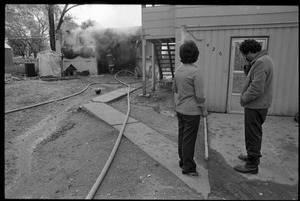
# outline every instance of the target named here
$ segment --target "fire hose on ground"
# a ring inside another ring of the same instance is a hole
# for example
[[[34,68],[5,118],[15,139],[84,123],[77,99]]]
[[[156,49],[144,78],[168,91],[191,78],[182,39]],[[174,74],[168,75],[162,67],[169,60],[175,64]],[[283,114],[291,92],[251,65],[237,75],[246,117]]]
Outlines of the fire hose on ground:
[[[5,110],[5,114],[6,114],[26,109],[46,104],[57,101],[63,100],[77,95],[82,93],[90,86],[96,84],[118,84],[120,83],[127,86],[128,87],[127,96],[127,101],[128,107],[126,116],[121,129],[119,133],[118,137],[111,153],[105,165],[93,186],[89,192],[85,199],[92,199],[97,191],[110,166],[113,159],[121,141],[129,116],[130,112],[130,95],[129,97],[130,91],[130,85],[117,79],[117,75],[122,72],[128,73],[128,72],[134,75],[134,73],[124,70],[126,71],[119,71],[119,72],[115,74],[115,79],[119,82],[117,83],[91,83],[86,86],[82,91],[72,94],[68,96],[36,104],[12,110],[6,111]],[[204,127],[205,147],[205,160],[209,159],[208,153],[207,132],[207,120],[205,116],[204,119]]]
[[[88,194],[85,199],[92,199],[97,191],[106,173],[107,172],[112,161],[118,148],[125,129],[125,127],[127,123],[130,112],[130,95],[129,97],[130,89],[130,85],[126,84],[127,83],[122,82],[116,78],[116,77],[119,72],[116,74],[115,75],[115,79],[119,82],[127,86],[128,86],[127,97],[127,101],[128,107],[126,116],[121,129],[118,136],[117,140],[109,157],[105,165],[97,179],[93,186]]]
[[[23,110],[39,106],[50,103],[60,101],[74,96],[78,95],[82,93],[90,86],[96,84],[120,84],[119,82],[117,83],[109,83],[93,82],[95,83],[91,83],[86,86],[82,91],[69,95],[64,97],[52,100],[46,101],[44,102],[31,105],[19,108],[6,111],[5,110],[5,114],[7,114]],[[125,72],[129,72],[133,74],[132,72],[128,71]],[[119,71],[117,74],[120,72],[121,72],[123,71]],[[137,81],[140,82],[142,81]]]
[[[129,98],[130,90],[130,86],[128,82],[128,84],[117,79],[117,75],[122,72],[125,72],[125,76],[128,73],[133,75],[134,76],[136,75],[132,72],[127,70],[122,70],[115,74],[115,79],[119,82],[117,83],[99,83],[97,82],[88,84],[82,91],[72,94],[68,96],[52,100],[51,100],[36,104],[15,109],[7,111],[5,111],[5,114],[16,112],[22,110],[31,108],[50,103],[62,100],[78,95],[82,93],[90,86],[96,84],[120,84],[120,83],[127,86],[128,87],[127,96],[128,107],[126,116],[121,129],[119,135],[111,153],[104,167],[86,198],[87,199],[92,199],[97,191],[106,173],[109,168],[112,161],[119,146],[125,127],[127,123],[130,112],[130,96]],[[132,82],[130,83],[134,83],[136,82]]]
[[[90,86],[96,84],[120,84],[120,83],[127,86],[128,87],[127,96],[128,107],[126,116],[121,129],[119,135],[111,153],[104,167],[86,198],[87,199],[92,199],[97,191],[110,165],[119,146],[126,124],[127,123],[130,112],[130,96],[129,98],[130,90],[130,83],[127,84],[117,79],[117,75],[122,72],[125,72],[125,76],[128,73],[134,75],[136,75],[132,72],[127,70],[122,70],[115,74],[115,79],[119,82],[117,83],[97,83],[99,82],[89,84],[81,91],[70,95],[65,97],[60,98],[53,100],[51,100],[40,103],[11,110],[7,111],[5,111],[5,114],[11,113],[26,109],[35,107],[53,102],[63,100],[77,95],[82,93]]]

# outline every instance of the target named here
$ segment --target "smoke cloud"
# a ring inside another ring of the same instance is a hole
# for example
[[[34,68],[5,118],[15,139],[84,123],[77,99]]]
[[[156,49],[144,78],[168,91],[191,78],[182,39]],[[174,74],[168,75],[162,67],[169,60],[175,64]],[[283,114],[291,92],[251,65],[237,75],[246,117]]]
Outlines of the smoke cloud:
[[[96,57],[98,62],[102,63],[105,62],[105,57],[109,49],[115,58],[116,64],[120,68],[124,68],[129,67],[128,65],[135,65],[136,53],[135,45],[137,41],[141,39],[141,27],[115,28],[107,28],[105,29],[96,25],[83,30],[80,28],[73,30],[68,31],[64,33],[63,38],[62,50],[64,57],[69,59],[73,59],[79,56],[84,57],[82,58]]]

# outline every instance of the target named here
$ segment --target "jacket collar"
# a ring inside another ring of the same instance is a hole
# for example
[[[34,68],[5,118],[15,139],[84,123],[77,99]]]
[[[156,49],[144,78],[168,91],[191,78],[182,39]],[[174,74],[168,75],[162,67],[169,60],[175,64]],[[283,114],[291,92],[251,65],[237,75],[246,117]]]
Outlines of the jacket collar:
[[[259,58],[268,54],[267,50],[263,50],[259,52],[258,52],[254,58],[251,62],[251,65],[253,65]]]

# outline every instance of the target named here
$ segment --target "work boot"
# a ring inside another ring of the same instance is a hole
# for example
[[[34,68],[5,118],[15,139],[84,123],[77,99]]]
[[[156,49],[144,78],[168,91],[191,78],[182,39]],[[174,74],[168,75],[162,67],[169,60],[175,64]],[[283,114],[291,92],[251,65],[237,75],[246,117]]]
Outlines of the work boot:
[[[234,170],[241,173],[246,173],[257,174],[258,172],[258,166],[256,165],[252,165],[248,163],[244,164],[246,165],[239,165],[234,167]]]
[[[234,170],[241,173],[246,173],[257,174],[258,172],[258,166],[260,162],[260,157],[249,155],[247,157],[247,161],[245,165],[239,165],[234,167]],[[246,157],[240,157],[238,158],[243,158],[243,159]]]
[[[247,155],[241,154],[238,156],[239,159],[245,162],[248,162],[248,159]]]
[[[182,174],[187,175],[194,177],[200,176],[199,175],[199,173],[197,171],[193,172],[187,172],[183,170],[182,169]]]

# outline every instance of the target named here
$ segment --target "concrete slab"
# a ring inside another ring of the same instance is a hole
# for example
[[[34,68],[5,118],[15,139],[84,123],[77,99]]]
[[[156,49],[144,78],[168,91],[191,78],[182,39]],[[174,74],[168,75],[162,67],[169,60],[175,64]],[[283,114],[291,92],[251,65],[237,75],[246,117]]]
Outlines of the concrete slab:
[[[127,94],[128,90],[127,86],[126,88],[122,88],[103,94],[98,96],[92,99],[93,102],[107,103],[114,100],[124,96]],[[131,87],[130,89],[130,93],[140,88],[141,87],[135,88]]]
[[[104,103],[99,103],[91,102],[87,104],[85,104],[82,106],[83,110],[84,110],[97,118],[98,118],[104,121],[113,126],[114,125],[122,125],[125,119],[126,115],[119,111]],[[127,123],[137,122],[138,121],[134,119],[130,117],[129,117]]]
[[[163,136],[142,123],[135,123],[131,124],[127,124],[123,134],[129,139],[133,142],[150,156],[173,173],[175,175],[183,181],[189,186],[197,191],[197,193],[200,193],[204,196],[205,200],[210,192],[210,187],[208,175],[208,170],[201,166],[202,165],[197,164],[197,170],[201,176],[197,177],[190,177],[182,174],[180,169],[178,165],[179,158],[178,157],[178,147],[176,143],[168,139]],[[120,131],[123,125],[113,126]]]
[[[293,185],[298,184],[298,162],[299,158],[298,154],[299,138],[299,124],[291,117],[268,116],[263,126],[263,139],[261,152],[262,156],[260,160],[259,171],[258,175],[246,174],[240,174],[249,179],[254,179],[277,182],[283,184]],[[234,167],[236,165],[245,164],[236,157],[241,153],[246,154],[244,138],[244,116],[240,114],[230,114],[210,113],[207,118],[208,125],[209,147],[217,151],[222,154],[225,160],[230,166]]]
[[[178,157],[178,147],[176,143],[168,139],[163,136],[142,123],[140,123],[136,120],[130,117],[129,118],[126,127],[123,134],[134,143],[138,146],[150,156],[173,173],[180,179],[192,188],[196,190],[197,193],[201,193],[204,198],[207,198],[210,191],[210,187],[208,175],[208,170],[202,166],[197,163],[197,170],[201,176],[197,177],[190,177],[182,174],[180,169],[178,165],[179,158]],[[84,110],[97,118],[101,119],[115,128],[120,131],[123,123],[125,119],[126,115],[111,107],[104,103],[91,102],[82,106]]]

